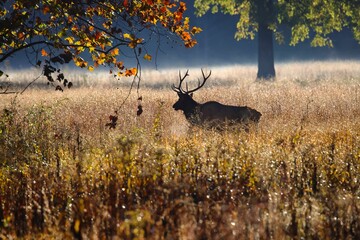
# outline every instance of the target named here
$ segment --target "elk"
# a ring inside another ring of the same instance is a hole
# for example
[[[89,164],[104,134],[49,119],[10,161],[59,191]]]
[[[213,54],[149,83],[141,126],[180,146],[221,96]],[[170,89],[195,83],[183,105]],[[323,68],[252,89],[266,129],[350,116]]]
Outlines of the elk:
[[[206,77],[203,70],[201,69],[203,78],[202,82],[198,81],[198,86],[192,90],[188,90],[188,86],[186,84],[186,91],[182,87],[183,81],[190,74],[188,69],[183,78],[179,70],[179,77],[180,81],[178,86],[172,85],[172,90],[178,94],[179,100],[172,106],[176,110],[182,110],[187,120],[193,125],[203,126],[222,130],[226,126],[238,124],[242,125],[247,132],[250,123],[257,123],[259,120],[262,114],[256,110],[246,106],[237,106],[225,105],[215,101],[211,101],[203,103],[196,102],[193,98],[193,93],[203,87],[210,76],[211,71]]]

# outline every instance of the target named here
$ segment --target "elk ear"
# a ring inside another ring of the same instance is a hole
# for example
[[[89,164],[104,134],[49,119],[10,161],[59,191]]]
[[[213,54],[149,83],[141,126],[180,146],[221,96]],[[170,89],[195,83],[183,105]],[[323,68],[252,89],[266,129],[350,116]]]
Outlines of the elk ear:
[[[193,93],[190,93],[189,95],[192,99],[193,97]]]

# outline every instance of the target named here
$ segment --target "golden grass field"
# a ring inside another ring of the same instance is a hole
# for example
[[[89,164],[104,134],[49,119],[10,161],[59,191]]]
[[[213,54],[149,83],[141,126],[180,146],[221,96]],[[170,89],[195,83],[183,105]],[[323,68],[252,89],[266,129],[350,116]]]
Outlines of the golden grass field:
[[[75,87],[58,93],[45,85],[45,79],[40,79],[22,95],[0,95],[0,184],[0,238],[57,239],[251,239],[360,239],[360,61],[329,61],[284,63],[276,65],[277,79],[273,82],[255,82],[256,67],[237,65],[204,69],[213,72],[206,86],[195,93],[194,99],[202,102],[213,100],[232,105],[247,105],[263,113],[259,125],[251,129],[249,133],[235,129],[219,132],[189,127],[182,113],[171,109],[178,96],[170,89],[171,83],[177,83],[179,69],[143,70],[139,92],[134,89],[128,99],[122,104],[128,93],[131,79],[116,80],[104,72],[96,73],[63,71]],[[38,73],[30,71],[18,71],[11,74],[11,83],[17,86],[33,80]],[[116,109],[119,119],[116,129],[108,129],[105,125]],[[200,68],[194,68],[189,71],[192,82],[201,77]],[[142,96],[143,115],[136,116],[138,96]]]

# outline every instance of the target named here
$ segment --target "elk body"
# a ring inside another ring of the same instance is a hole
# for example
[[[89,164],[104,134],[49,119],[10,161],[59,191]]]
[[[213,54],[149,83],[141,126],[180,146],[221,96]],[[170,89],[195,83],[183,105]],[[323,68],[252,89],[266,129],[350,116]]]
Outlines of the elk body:
[[[203,87],[206,81],[211,75],[211,70],[208,76],[205,75],[202,69],[203,80],[201,84],[199,80],[199,86],[192,90],[184,90],[181,86],[184,80],[188,75],[188,70],[183,78],[179,72],[180,81],[178,86],[173,85],[172,88],[178,94],[179,98],[177,102],[172,106],[176,110],[182,110],[187,120],[193,125],[202,125],[208,127],[219,129],[222,129],[226,126],[240,124],[247,130],[250,123],[257,123],[259,120],[262,114],[254,109],[246,106],[237,106],[225,105],[215,101],[211,101],[204,103],[199,103],[195,101],[192,97],[192,93]]]

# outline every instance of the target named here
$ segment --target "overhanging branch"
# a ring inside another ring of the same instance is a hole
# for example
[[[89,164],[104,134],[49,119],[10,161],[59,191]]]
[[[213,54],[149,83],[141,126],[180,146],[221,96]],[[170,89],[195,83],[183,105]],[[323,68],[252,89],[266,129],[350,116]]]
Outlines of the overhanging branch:
[[[54,44],[44,40],[42,41],[41,41],[34,42],[21,46],[17,48],[15,48],[2,56],[0,59],[0,63],[2,62],[15,53],[22,50],[33,46],[42,44],[49,45],[53,47],[54,45]]]

